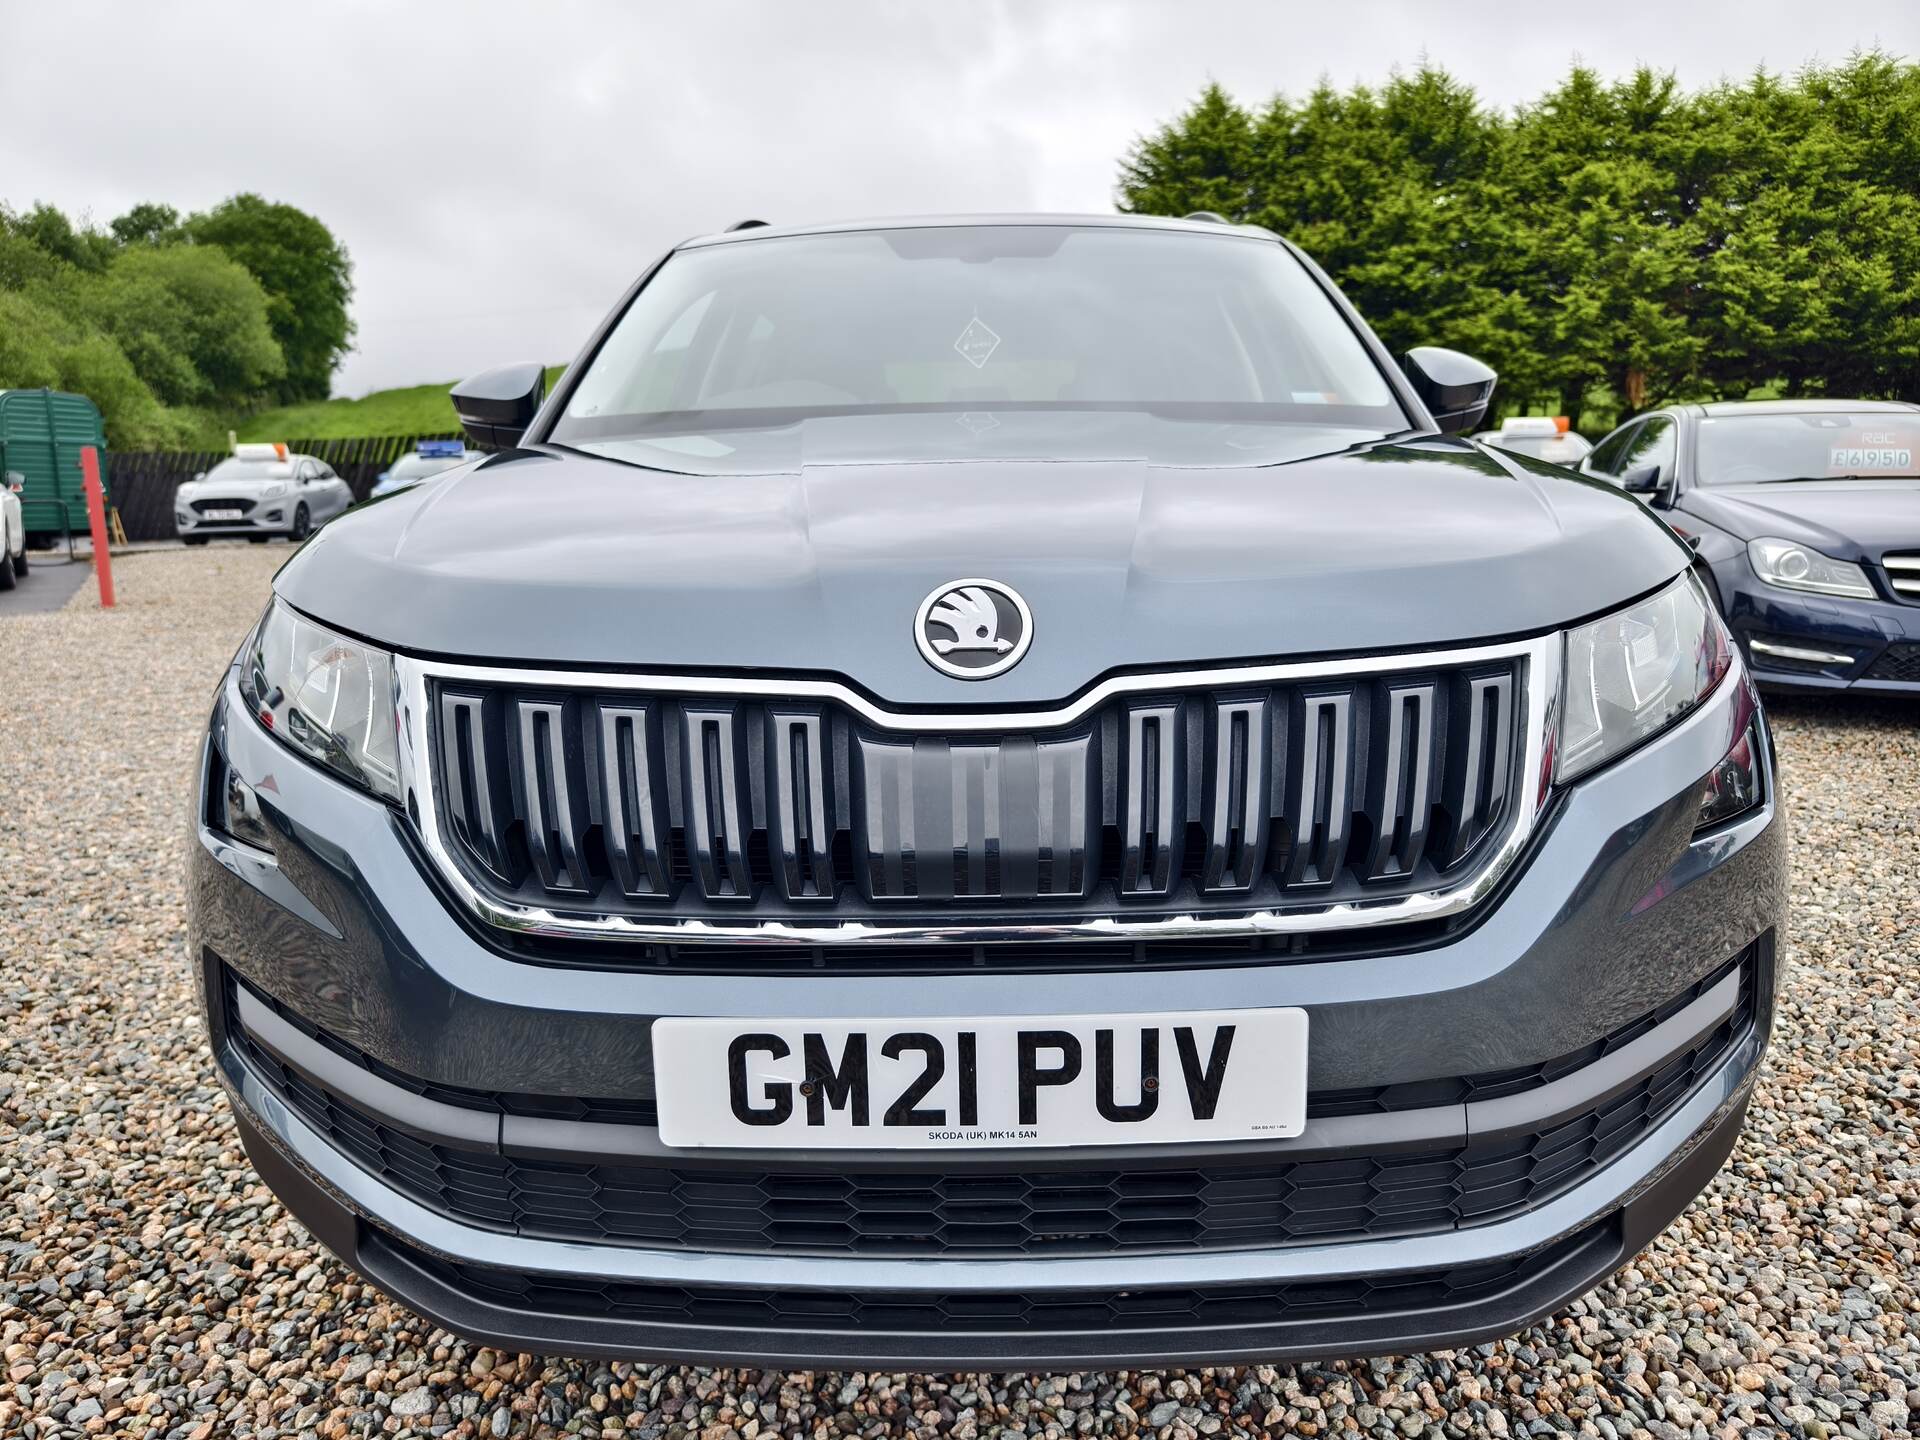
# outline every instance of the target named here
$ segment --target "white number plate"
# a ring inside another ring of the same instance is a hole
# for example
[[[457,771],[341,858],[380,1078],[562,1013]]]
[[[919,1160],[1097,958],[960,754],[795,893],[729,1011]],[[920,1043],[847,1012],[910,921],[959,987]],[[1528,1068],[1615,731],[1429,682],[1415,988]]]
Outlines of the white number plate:
[[[1307,1014],[1293,1008],[1168,1014],[821,1021],[662,1017],[651,1026],[660,1138],[672,1147],[944,1149],[989,1146],[1076,1146],[1282,1138],[1299,1135],[1305,1122]]]
[[[237,508],[223,509],[210,509],[203,512],[203,518],[213,520],[236,519],[243,515],[243,511]]]

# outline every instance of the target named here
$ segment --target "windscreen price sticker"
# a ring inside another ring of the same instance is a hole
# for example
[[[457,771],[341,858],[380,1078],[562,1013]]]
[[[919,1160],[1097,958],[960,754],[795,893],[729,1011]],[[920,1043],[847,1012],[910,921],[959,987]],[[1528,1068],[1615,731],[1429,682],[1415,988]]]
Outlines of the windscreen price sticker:
[[[1868,446],[1864,447],[1836,447],[1831,450],[1830,469],[1837,473],[1855,473],[1872,471],[1893,472],[1907,472],[1913,468],[1913,450],[1909,447]]]

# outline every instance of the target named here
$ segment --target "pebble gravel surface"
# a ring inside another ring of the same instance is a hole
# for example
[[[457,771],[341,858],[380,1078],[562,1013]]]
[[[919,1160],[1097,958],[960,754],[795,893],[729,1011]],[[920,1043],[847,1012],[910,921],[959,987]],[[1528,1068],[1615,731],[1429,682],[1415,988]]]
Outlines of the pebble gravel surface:
[[[188,773],[215,679],[260,607],[285,545],[139,555],[116,565],[123,603],[103,614],[85,590],[60,614],[0,619],[0,1398],[0,1437],[145,1435],[149,1437],[633,1435],[643,1440],[786,1440],[822,1436],[1238,1436],[1872,1436],[1909,1433],[1920,1411],[1920,918],[1920,706],[1783,702],[1774,709],[1795,838],[1791,964],[1771,1059],[1733,1162],[1647,1254],[1591,1296],[1513,1339],[1460,1351],[1351,1363],[1153,1372],[928,1376],[891,1373],[768,1372],[572,1362],[477,1348],[430,1326],[353,1277],[286,1216],[244,1160],[204,1046],[189,987],[179,875]]]

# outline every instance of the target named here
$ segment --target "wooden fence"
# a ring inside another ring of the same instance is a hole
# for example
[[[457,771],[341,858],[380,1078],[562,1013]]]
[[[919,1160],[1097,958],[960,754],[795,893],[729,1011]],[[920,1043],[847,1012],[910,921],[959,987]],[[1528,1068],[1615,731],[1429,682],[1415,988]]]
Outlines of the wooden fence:
[[[229,457],[227,450],[215,451],[111,451],[107,456],[108,490],[130,541],[168,539],[175,535],[174,498],[178,486]],[[357,501],[366,498],[379,474],[423,440],[461,438],[456,431],[428,434],[319,440],[314,439],[287,441],[290,452],[314,456],[331,466],[349,485]]]

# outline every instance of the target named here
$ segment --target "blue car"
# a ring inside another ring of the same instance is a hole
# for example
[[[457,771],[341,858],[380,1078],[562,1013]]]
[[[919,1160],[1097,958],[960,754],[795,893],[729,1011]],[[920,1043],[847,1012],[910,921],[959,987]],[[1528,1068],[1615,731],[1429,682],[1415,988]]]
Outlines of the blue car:
[[[370,498],[381,496],[406,488],[427,478],[480,458],[480,452],[468,450],[461,441],[420,441],[414,452],[402,456],[386,471],[380,474],[370,492]]]
[[[1677,405],[1640,416],[1603,438],[1579,468],[1637,493],[1692,546],[1756,678],[1766,686],[1807,691],[1849,690],[1888,695],[1920,695],[1920,405],[1904,402],[1808,400]]]

